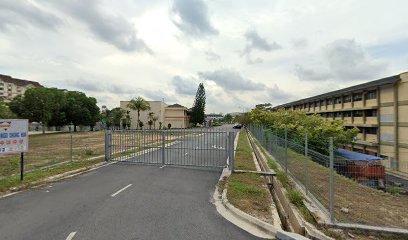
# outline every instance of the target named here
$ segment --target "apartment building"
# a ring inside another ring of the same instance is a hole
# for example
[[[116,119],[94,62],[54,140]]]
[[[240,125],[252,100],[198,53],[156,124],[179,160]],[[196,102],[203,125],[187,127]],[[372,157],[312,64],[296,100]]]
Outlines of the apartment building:
[[[5,101],[9,101],[11,100],[18,95],[23,94],[24,94],[27,89],[35,87],[42,87],[42,85],[37,82],[33,81],[24,80],[11,77],[12,76],[4,75],[0,74],[0,99]]]
[[[159,122],[162,122],[162,126],[167,127],[170,123],[172,128],[187,128],[189,125],[189,117],[187,113],[188,109],[185,107],[179,104],[168,105],[162,101],[147,101],[149,104],[151,109],[147,111],[140,112],[140,121],[144,123],[145,128],[149,127],[148,126],[148,122],[150,119],[148,114],[152,111],[157,118],[156,125],[156,129],[160,128],[159,127]],[[126,111],[130,111],[131,123],[131,127],[134,128],[138,125],[137,120],[137,111],[131,110],[127,106],[130,101],[120,101],[120,107]]]
[[[388,167],[401,172],[408,173],[408,72],[400,74],[342,89],[307,98],[288,103],[274,107],[272,110],[282,109],[280,108],[304,111],[309,114],[318,114],[324,118],[343,120],[346,127],[352,128],[357,126],[359,133],[352,146],[343,146],[347,149],[363,153],[379,156],[388,161]]]

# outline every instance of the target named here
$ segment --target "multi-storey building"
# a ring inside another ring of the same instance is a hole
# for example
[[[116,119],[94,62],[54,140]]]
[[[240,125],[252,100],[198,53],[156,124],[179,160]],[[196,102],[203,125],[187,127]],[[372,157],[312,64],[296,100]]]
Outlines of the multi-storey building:
[[[168,127],[168,124],[171,124],[171,128],[187,128],[189,125],[189,117],[187,113],[188,109],[181,105],[177,104],[169,105],[161,101],[147,101],[150,106],[150,110],[140,112],[140,121],[144,123],[145,128],[148,127],[148,121],[150,120],[149,115],[150,112],[153,112],[155,117],[157,117],[156,128],[160,127],[159,126],[159,122],[161,122],[163,127]],[[137,120],[137,111],[132,110],[127,107],[130,101],[120,101],[120,107],[126,111],[130,111],[129,112],[131,119],[131,127],[135,129],[138,125]]]
[[[18,95],[23,94],[24,94],[27,89],[29,88],[38,87],[43,87],[38,82],[19,79],[14,78],[10,76],[0,74],[0,99],[5,101],[9,101]]]
[[[274,107],[273,110],[282,109],[280,108],[305,111],[309,114],[318,114],[324,118],[343,120],[346,127],[350,128],[355,127],[359,128],[359,133],[352,146],[344,146],[350,150],[378,156],[388,160],[389,167],[395,170],[408,173],[408,71],[401,74],[369,82],[346,88],[299,100]]]

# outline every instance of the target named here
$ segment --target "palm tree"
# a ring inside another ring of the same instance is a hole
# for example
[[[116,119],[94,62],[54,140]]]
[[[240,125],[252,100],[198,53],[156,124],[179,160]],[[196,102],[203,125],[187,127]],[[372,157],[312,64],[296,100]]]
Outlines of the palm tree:
[[[152,119],[153,121],[154,129],[156,129],[156,122],[158,119],[157,115],[156,117],[155,115]]]
[[[152,119],[151,121],[150,119],[148,122],[149,128],[149,130],[151,130],[153,123]]]
[[[137,97],[136,99],[132,99],[128,104],[127,107],[133,110],[137,111],[137,119],[139,127],[140,127],[140,112],[143,111],[150,110],[150,106],[148,102],[146,101],[141,97]]]
[[[152,120],[154,116],[155,113],[153,112],[149,112],[148,117],[151,121]]]

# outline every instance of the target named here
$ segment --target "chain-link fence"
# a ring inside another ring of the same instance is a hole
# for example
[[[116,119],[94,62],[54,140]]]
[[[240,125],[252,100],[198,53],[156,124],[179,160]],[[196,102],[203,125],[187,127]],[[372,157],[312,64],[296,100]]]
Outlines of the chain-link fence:
[[[94,132],[60,132],[43,134],[39,133],[29,134],[29,151],[24,154],[24,167],[26,173],[37,170],[45,170],[60,165],[64,163],[73,161],[74,162],[97,159],[104,160],[104,151],[105,145],[104,138],[105,136],[103,131],[98,131]],[[9,155],[0,155],[0,180],[20,173],[20,154],[11,154]]]
[[[274,158],[287,173],[303,188],[306,193],[325,214],[334,222],[403,228],[408,228],[408,197],[403,194],[404,188],[396,193],[393,186],[388,185],[390,176],[381,161],[376,158],[365,155],[355,155],[347,156],[348,151],[338,150],[332,145],[333,139],[327,139],[327,151],[322,152],[314,151],[318,147],[310,145],[307,134],[300,136],[300,132],[290,132],[286,129],[273,129],[260,126],[249,126],[248,128],[258,141]],[[403,177],[398,180],[404,181]],[[367,160],[362,160],[362,156]]]

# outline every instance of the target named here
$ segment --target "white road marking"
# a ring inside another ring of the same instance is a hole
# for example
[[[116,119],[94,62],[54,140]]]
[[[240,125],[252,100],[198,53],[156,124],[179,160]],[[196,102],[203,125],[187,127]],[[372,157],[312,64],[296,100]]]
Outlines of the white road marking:
[[[67,240],[72,240],[76,234],[78,232],[71,232],[66,239]]]
[[[128,185],[114,193],[114,194],[111,195],[111,197],[115,197],[117,195],[131,186],[133,185],[131,184]]]

